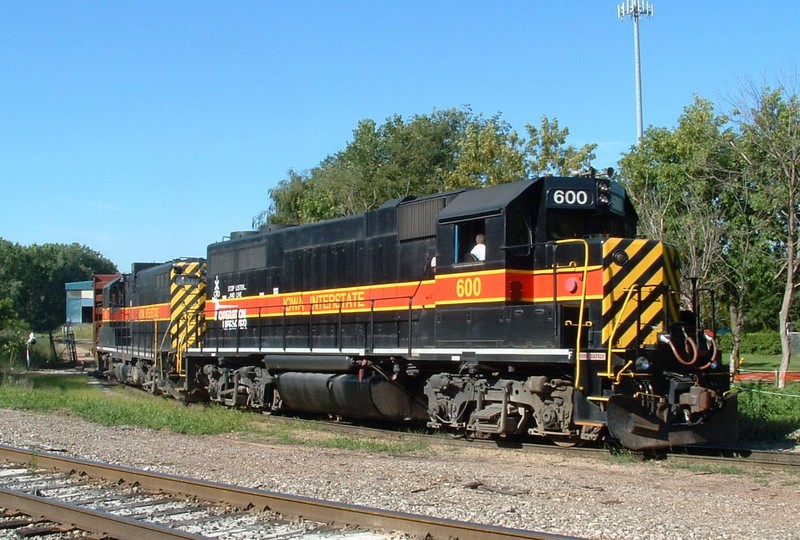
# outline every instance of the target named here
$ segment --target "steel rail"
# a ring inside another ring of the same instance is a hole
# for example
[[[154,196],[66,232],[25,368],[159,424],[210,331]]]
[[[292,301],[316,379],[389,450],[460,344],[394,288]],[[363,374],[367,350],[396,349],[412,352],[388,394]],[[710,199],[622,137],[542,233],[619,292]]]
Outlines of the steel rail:
[[[388,531],[398,531],[421,537],[467,540],[573,540],[577,537],[472,523],[372,508],[242,487],[162,473],[141,470],[59,455],[0,445],[0,459],[45,468],[82,473],[90,477],[138,484],[144,488],[192,496],[203,500],[225,503],[244,508],[266,509],[288,516],[300,516],[314,521]],[[144,540],[140,535],[121,537]],[[183,538],[199,538],[195,536],[187,536]]]
[[[29,516],[39,516],[60,524],[69,525],[82,530],[105,535],[122,540],[128,539],[145,540],[197,540],[205,537],[158,525],[114,515],[43,497],[0,488],[0,499],[3,507],[14,510]]]
[[[286,423],[295,422],[302,425],[324,425],[326,431],[335,431],[346,434],[382,437],[398,440],[410,440],[426,442],[432,445],[444,445],[464,448],[505,449],[544,454],[553,454],[572,457],[599,458],[611,456],[616,451],[607,447],[588,446],[562,447],[550,444],[508,439],[469,439],[461,437],[453,437],[438,433],[422,434],[360,425],[282,416],[266,416],[260,421]],[[731,465],[750,469],[775,470],[800,470],[800,452],[788,452],[761,450],[744,447],[734,447],[718,448],[696,446],[675,449],[669,452],[649,453],[630,451],[631,455],[641,455],[643,461],[655,459],[680,463],[705,463],[724,466]]]
[[[670,452],[667,456],[667,460],[678,463],[694,463],[724,466],[742,467],[750,469],[769,470],[800,471],[800,453],[792,452],[767,451],[742,448],[713,448],[698,447],[694,448],[688,448],[683,451]]]
[[[343,433],[391,437],[398,440],[416,440],[429,443],[460,447],[484,448],[505,448],[536,453],[553,454],[576,457],[604,457],[614,454],[614,449],[586,446],[579,446],[567,448],[531,441],[520,441],[512,439],[469,439],[449,436],[441,433],[421,434],[394,429],[388,429],[352,423],[341,423],[288,416],[270,415],[263,417],[261,421],[289,423],[293,422],[309,425],[324,425],[326,430],[335,430]],[[744,447],[715,448],[696,446],[654,453],[630,452],[642,456],[642,460],[656,459],[681,463],[709,464],[723,466],[727,465],[757,470],[800,470],[800,453],[762,450]],[[123,385],[126,390],[139,391]]]

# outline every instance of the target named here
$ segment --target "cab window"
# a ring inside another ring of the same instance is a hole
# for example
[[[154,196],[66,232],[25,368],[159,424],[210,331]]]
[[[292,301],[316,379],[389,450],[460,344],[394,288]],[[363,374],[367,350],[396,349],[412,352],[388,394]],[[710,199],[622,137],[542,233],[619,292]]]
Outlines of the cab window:
[[[551,212],[549,214],[547,236],[547,240],[559,240],[571,238],[606,237],[625,237],[627,232],[623,218],[613,215],[607,214],[600,216],[593,216],[578,212]]]
[[[455,259],[455,263],[477,262],[485,260],[485,221],[482,219],[468,221],[456,224],[454,237]],[[478,246],[479,243],[483,244],[483,247]]]

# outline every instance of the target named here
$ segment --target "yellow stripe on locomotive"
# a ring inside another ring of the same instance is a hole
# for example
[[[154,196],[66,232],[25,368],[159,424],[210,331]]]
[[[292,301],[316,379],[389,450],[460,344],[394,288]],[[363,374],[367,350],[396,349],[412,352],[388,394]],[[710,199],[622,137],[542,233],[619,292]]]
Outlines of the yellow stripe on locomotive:
[[[190,347],[201,345],[200,341],[204,331],[204,314],[206,291],[205,279],[206,275],[206,263],[202,261],[179,261],[174,264],[170,272],[170,324],[171,350],[177,354],[176,369],[177,373],[183,373],[184,369],[182,360],[183,352]]]
[[[681,277],[675,250],[662,242],[642,239],[627,239],[613,238],[604,243],[603,249],[604,271],[603,324],[603,342],[616,349],[627,349],[635,346],[656,345],[659,333],[664,332],[670,324],[679,318],[679,291]]]

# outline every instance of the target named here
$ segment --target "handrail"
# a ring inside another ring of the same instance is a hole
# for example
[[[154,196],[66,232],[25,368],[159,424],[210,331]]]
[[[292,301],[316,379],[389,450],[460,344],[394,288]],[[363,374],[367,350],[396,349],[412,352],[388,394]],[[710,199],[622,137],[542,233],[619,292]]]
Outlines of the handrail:
[[[153,358],[154,364],[158,365],[161,361],[160,348],[158,344],[158,320],[153,320]],[[166,339],[166,332],[165,337]]]
[[[615,380],[616,384],[620,384],[621,382],[622,377],[625,371],[629,369],[634,363],[634,361],[633,360],[629,360],[623,367],[617,375],[616,374]]]
[[[281,331],[282,347],[285,351],[288,347],[287,318],[294,316],[303,316],[308,317],[308,331],[307,342],[309,350],[313,350],[313,339],[312,332],[315,318],[330,316],[336,317],[336,330],[334,347],[341,351],[344,347],[344,336],[343,327],[345,323],[343,317],[345,300],[332,301],[303,302],[291,305],[292,309],[300,312],[289,314],[287,305],[282,305],[281,322]],[[406,300],[408,308],[402,308],[398,306],[397,311],[407,310],[408,335],[408,352],[411,353],[413,346],[413,320],[414,302],[418,289],[411,295],[386,296],[378,298],[364,299],[371,305],[363,313],[369,315],[369,332],[365,336],[364,349],[368,352],[375,348],[375,315],[381,302],[388,302],[394,300]],[[273,309],[265,306],[259,306],[257,318],[258,322],[258,341],[257,345],[260,349],[263,344],[262,321],[267,318],[263,316],[264,310]],[[217,344],[210,350],[216,350],[220,348],[219,341],[224,340],[225,332],[217,327],[213,333],[216,338]],[[236,348],[239,349],[242,328],[236,327]],[[315,306],[334,306],[322,313],[313,311]],[[211,338],[211,331],[207,328],[206,332]],[[201,349],[210,348],[200,344]]]
[[[642,289],[649,288],[655,289],[659,285],[651,284],[646,284],[642,286],[638,284],[633,284],[627,291],[625,299],[621,308],[614,319],[612,329],[608,339],[607,364],[606,373],[602,375],[609,379],[617,379],[618,383],[622,372],[626,370],[628,366],[622,368],[619,374],[615,375],[613,372],[613,356],[612,356],[614,340],[622,318],[626,311],[628,304],[635,292],[639,299],[636,303],[637,309],[641,309],[641,299]],[[641,323],[641,313],[637,313],[637,330],[636,341],[637,351],[639,351]]]
[[[613,380],[615,377],[613,370],[613,358],[612,354],[613,344],[616,332],[619,327],[619,323],[622,316],[625,312],[629,301],[634,291],[638,290],[638,284],[634,284],[631,288],[629,288],[621,310],[616,314],[608,341],[606,377]]]
[[[589,259],[589,243],[584,239],[566,239],[556,241],[555,244],[560,245],[570,243],[579,243],[583,245],[584,251],[583,271],[578,322],[578,327],[575,352],[576,360],[574,387],[579,390],[584,388],[580,385],[581,365],[580,355],[581,351],[581,345],[584,323],[584,315],[586,296],[587,283]],[[557,260],[554,249],[554,270],[557,265]],[[557,290],[554,289],[554,297],[557,298]]]

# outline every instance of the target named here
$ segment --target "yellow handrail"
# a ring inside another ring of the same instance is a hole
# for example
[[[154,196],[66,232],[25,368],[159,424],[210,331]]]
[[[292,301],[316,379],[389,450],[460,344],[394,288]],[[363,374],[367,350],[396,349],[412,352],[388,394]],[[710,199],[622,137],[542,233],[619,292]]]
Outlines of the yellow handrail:
[[[622,376],[623,376],[624,372],[630,368],[634,363],[634,361],[633,360],[629,360],[620,371],[617,375],[616,378],[616,384],[620,384]]]
[[[614,322],[608,341],[607,362],[606,377],[613,380],[615,377],[613,370],[613,358],[612,354],[613,344],[616,332],[619,326],[619,322],[626,310],[628,303],[631,298],[634,291],[638,289],[636,284],[628,290],[628,291],[621,310],[617,314],[614,320]]]
[[[587,283],[589,256],[589,249],[588,242],[584,239],[568,239],[556,241],[556,245],[570,243],[581,243],[584,248],[584,257],[582,283],[582,288],[580,301],[578,325],[576,344],[576,366],[574,387],[579,390],[583,389],[580,385],[580,373],[581,375],[580,361],[581,345],[585,304]],[[557,298],[559,292],[555,291],[555,297]]]
[[[641,397],[645,397],[657,399],[659,403],[664,403],[666,400],[664,396],[642,392],[637,392],[632,395],[633,399],[637,399]]]

